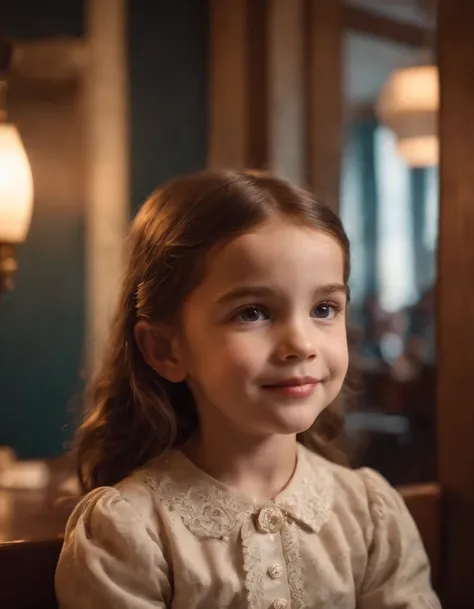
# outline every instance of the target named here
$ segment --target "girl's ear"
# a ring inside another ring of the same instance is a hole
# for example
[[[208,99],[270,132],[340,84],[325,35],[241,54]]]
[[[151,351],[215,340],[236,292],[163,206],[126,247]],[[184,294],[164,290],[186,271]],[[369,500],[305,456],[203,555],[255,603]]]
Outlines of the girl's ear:
[[[143,320],[139,320],[135,326],[134,333],[136,342],[145,360],[151,368],[168,381],[177,383],[185,380],[187,375],[179,359],[173,351],[173,344],[174,332],[170,326],[153,324]]]

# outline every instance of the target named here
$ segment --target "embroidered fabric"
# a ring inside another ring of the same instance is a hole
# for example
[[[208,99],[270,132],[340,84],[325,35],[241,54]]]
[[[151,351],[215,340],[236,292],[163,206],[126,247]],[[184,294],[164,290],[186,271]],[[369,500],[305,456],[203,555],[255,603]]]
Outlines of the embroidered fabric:
[[[329,513],[333,503],[333,495],[334,489],[332,473],[323,468],[317,468],[308,476],[304,476],[297,485],[292,485],[276,499],[276,504],[283,509],[296,520],[301,522],[315,532],[319,531],[323,525],[327,522]]]
[[[298,532],[294,523],[286,523],[282,530],[281,535],[282,544],[286,562],[288,575],[288,581],[293,601],[293,605],[294,609],[304,609],[309,606],[307,595],[304,588],[304,583],[302,567],[302,563],[299,552],[298,543]]]
[[[178,514],[185,526],[198,538],[214,538],[226,540],[240,531],[248,603],[250,609],[260,609],[264,595],[263,584],[266,571],[262,565],[258,540],[259,533],[254,522],[254,515],[260,513],[261,507],[221,484],[196,468],[180,453],[176,451],[173,478],[166,474],[162,476],[147,474],[145,480],[156,492],[164,506],[172,513]],[[286,516],[280,531],[282,547],[287,566],[288,580],[294,609],[303,609],[308,606],[305,592],[301,560],[298,549],[298,532],[301,525],[314,532],[318,532],[327,520],[333,501],[333,478],[329,470],[307,463],[304,453],[299,452],[298,465],[292,480],[286,489],[272,501],[263,506],[262,512],[273,507],[283,511]]]
[[[253,525],[252,519],[248,519],[243,525],[241,531],[243,550],[244,569],[246,574],[245,583],[245,587],[247,591],[247,598],[249,605],[249,609],[261,609],[263,598],[263,580],[265,573],[262,567],[261,562],[260,552],[255,529]]]
[[[168,459],[163,476],[156,472],[154,476],[149,470],[145,477],[146,483],[152,487],[169,510],[178,512],[183,518],[187,527],[198,536],[226,537],[236,533],[245,517],[256,512],[259,507],[248,498],[218,482],[191,464],[178,450]],[[304,452],[300,449],[298,455],[298,465],[294,475],[287,488],[271,502],[284,511],[290,517],[317,533],[327,521],[333,502],[333,474],[328,468],[308,463]],[[166,472],[170,466],[173,471],[172,479]],[[175,463],[170,464],[172,458]]]
[[[173,512],[178,512],[186,527],[199,537],[209,537],[221,539],[225,539],[233,535],[240,529],[245,518],[254,511],[253,507],[238,501],[218,487],[199,484],[193,486],[182,492],[175,480],[165,476],[156,489],[164,506]]]

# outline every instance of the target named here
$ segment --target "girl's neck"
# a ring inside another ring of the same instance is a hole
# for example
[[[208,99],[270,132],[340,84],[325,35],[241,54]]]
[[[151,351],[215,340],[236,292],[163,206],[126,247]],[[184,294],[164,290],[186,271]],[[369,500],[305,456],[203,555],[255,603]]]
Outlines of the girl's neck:
[[[223,430],[211,430],[201,429],[183,448],[183,452],[198,467],[223,484],[236,489],[250,497],[258,504],[275,497],[286,487],[294,472],[296,463],[297,447],[295,435],[276,435],[259,438],[252,437],[237,431],[223,433]]]

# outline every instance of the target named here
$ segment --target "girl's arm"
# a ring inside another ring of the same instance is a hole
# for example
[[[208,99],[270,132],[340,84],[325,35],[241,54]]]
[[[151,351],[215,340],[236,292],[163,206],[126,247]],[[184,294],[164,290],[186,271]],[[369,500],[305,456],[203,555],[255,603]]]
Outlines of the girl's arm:
[[[402,498],[384,479],[373,471],[365,469],[360,471],[367,490],[372,526],[368,563],[357,607],[361,609],[441,609],[440,604],[431,586],[429,562],[416,526],[408,511]]]
[[[104,609],[109,606],[118,609],[165,609],[170,606],[171,592],[168,577],[168,567],[162,553],[160,542],[152,526],[146,526],[132,507],[123,497],[119,491],[113,488],[101,488],[92,492],[77,506],[67,526],[64,545],[60,557],[56,573],[55,584],[60,609]]]

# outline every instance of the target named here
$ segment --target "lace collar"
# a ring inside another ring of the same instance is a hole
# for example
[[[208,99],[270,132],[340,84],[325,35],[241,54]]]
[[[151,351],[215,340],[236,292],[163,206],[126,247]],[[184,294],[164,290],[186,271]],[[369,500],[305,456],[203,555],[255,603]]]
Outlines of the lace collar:
[[[155,460],[146,467],[145,482],[151,487],[165,507],[172,512],[178,513],[187,527],[196,535],[223,539],[235,533],[249,516],[258,512],[263,505],[254,502],[249,498],[217,481],[198,468],[179,450],[173,450],[165,456]],[[272,501],[265,503],[277,506],[284,511],[289,519],[316,533],[327,522],[333,501],[333,474],[323,459],[302,446],[298,445],[297,465],[292,478],[286,488]]]

